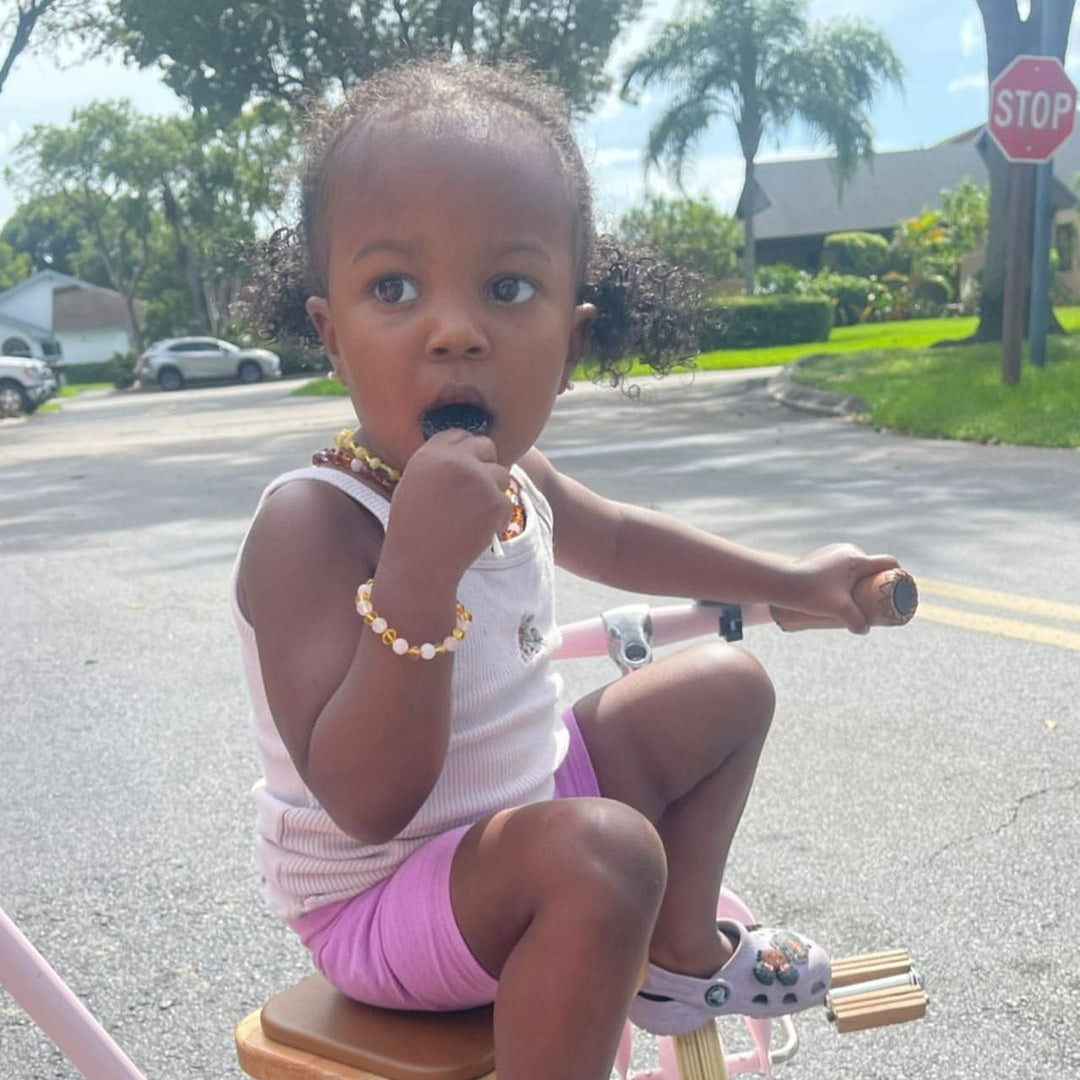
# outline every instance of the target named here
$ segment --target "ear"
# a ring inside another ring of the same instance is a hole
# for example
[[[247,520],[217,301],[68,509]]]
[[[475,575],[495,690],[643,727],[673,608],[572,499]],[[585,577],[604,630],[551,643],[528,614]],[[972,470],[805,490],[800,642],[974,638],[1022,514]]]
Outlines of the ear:
[[[593,304],[585,303],[575,306],[570,336],[563,374],[558,393],[565,391],[572,381],[573,375],[583,352],[584,338],[588,322],[597,315],[597,309]]]
[[[339,356],[336,339],[336,333],[327,298],[317,296],[310,296],[305,303],[305,309],[315,326],[334,371],[338,378],[343,384],[347,385],[344,375],[344,366],[339,363]]]

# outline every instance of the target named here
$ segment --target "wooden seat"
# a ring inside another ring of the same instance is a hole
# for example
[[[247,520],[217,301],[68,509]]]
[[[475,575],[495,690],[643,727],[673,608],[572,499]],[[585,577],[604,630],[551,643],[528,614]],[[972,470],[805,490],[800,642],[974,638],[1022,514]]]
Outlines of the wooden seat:
[[[235,1033],[239,1062],[244,1071],[256,1080],[481,1080],[495,1080],[491,1006],[455,1013],[421,1013],[378,1009],[360,1004],[339,993],[317,974],[280,993],[239,1023]]]

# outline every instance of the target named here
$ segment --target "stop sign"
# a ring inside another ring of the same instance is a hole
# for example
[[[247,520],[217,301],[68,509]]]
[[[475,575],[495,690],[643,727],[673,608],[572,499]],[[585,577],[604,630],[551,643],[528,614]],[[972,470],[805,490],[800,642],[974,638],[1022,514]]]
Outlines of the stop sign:
[[[1073,131],[1078,93],[1057,57],[1021,55],[1015,58],[991,84],[989,131],[1007,158],[1014,162],[1041,162],[1048,159]]]

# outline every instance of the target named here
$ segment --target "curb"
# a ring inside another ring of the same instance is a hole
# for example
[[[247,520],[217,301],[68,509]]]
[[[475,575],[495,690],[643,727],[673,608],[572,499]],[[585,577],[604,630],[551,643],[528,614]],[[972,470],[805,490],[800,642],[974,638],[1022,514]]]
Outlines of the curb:
[[[822,354],[812,354],[790,362],[768,381],[765,391],[772,400],[791,408],[820,415],[827,415],[853,420],[858,420],[868,415],[870,410],[863,398],[853,394],[845,395],[822,390],[795,380],[793,372],[797,366],[809,363]]]

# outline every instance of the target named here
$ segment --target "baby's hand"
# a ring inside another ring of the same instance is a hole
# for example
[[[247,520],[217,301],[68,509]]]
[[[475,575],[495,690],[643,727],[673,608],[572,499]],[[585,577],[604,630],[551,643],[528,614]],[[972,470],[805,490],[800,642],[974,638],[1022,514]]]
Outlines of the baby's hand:
[[[385,542],[396,558],[415,560],[414,567],[426,576],[433,570],[442,569],[456,581],[492,541],[492,536],[506,530],[513,510],[506,494],[510,478],[509,470],[498,462],[493,440],[455,428],[436,433],[410,458],[395,492]]]
[[[855,602],[853,592],[856,583],[864,578],[898,566],[898,560],[892,555],[868,555],[853,544],[839,543],[820,548],[797,560],[792,569],[801,577],[798,610],[808,613],[837,619],[855,633],[865,634],[869,628],[866,617]]]

